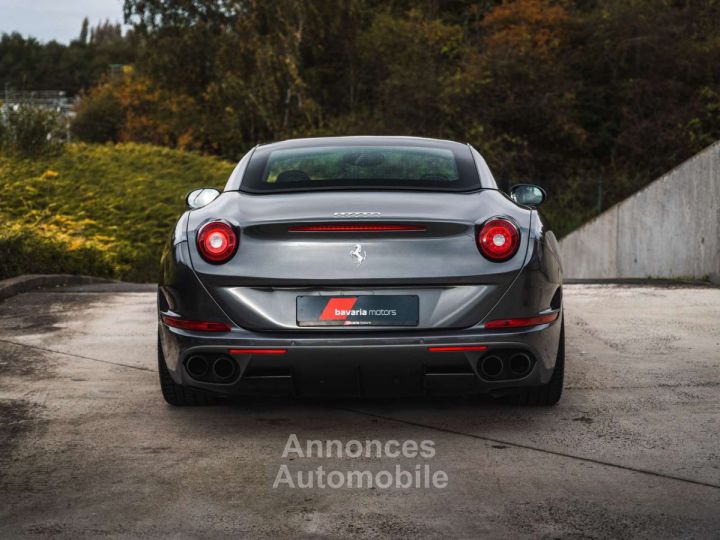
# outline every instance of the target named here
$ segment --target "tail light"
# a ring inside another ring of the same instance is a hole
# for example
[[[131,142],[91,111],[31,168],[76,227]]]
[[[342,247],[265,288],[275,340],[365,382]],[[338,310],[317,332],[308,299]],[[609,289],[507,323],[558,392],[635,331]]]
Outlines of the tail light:
[[[216,264],[221,264],[227,262],[234,254],[237,248],[238,243],[236,234],[232,227],[227,223],[222,221],[212,221],[204,225],[199,229],[197,237],[197,243],[198,249],[202,257],[208,262]]]
[[[477,241],[478,247],[482,254],[488,259],[495,262],[501,262],[509,259],[517,252],[520,241],[520,234],[516,225],[508,219],[499,217],[490,219],[483,224],[477,235]]]
[[[551,323],[557,319],[559,315],[559,311],[551,313],[527,318],[506,319],[487,321],[489,322],[484,323],[484,327],[490,329],[515,328],[521,328]]]
[[[162,315],[161,318],[163,322],[169,326],[185,330],[212,332],[228,332],[232,329],[226,323],[210,321],[200,321],[186,320],[166,315]]]

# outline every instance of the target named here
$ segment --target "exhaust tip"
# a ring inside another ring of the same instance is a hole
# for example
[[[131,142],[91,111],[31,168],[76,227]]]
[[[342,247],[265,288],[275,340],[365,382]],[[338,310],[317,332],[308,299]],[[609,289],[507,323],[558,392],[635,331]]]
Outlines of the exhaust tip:
[[[195,378],[199,378],[205,376],[208,372],[209,366],[208,362],[206,358],[202,356],[197,355],[189,358],[186,363],[186,368],[188,372],[191,376]]]
[[[516,376],[520,377],[524,376],[528,374],[531,368],[532,363],[530,358],[527,354],[523,353],[516,353],[510,357],[509,362],[510,371]]]
[[[216,378],[220,380],[226,381],[233,378],[236,372],[236,365],[233,360],[228,357],[222,356],[216,359],[213,363],[213,373]]]
[[[497,377],[502,373],[503,369],[503,360],[498,356],[494,355],[490,355],[483,358],[480,362],[480,371],[483,376],[489,379],[493,379]]]

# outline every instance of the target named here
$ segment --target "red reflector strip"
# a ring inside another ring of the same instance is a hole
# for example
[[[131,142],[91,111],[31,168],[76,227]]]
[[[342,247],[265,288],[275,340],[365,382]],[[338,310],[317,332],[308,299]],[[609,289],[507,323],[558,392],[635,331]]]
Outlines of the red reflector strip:
[[[245,354],[260,355],[258,354],[275,355],[279,355],[284,354],[288,351],[285,349],[261,349],[230,349],[228,354],[238,355]]]
[[[478,345],[476,346],[448,346],[428,347],[428,352],[452,352],[475,351],[483,351],[488,349],[488,346]]]
[[[557,319],[559,312],[555,312],[549,314],[526,318],[510,319],[506,319],[490,321],[484,324],[484,328],[516,328],[534,326],[552,322]]]
[[[202,321],[195,321],[185,320],[165,315],[162,315],[161,318],[163,322],[169,326],[185,330],[215,332],[228,332],[231,330],[230,326],[222,322]]]
[[[414,231],[421,232],[426,230],[424,226],[393,224],[329,224],[325,225],[292,226],[288,228],[288,232],[395,232],[399,231],[404,232]]]

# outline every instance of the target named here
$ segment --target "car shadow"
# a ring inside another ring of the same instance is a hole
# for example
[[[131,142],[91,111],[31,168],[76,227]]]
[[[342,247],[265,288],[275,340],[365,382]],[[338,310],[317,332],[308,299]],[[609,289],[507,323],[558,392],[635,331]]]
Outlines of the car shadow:
[[[488,395],[463,397],[387,398],[239,398],[223,400],[216,406],[196,408],[173,409],[175,418],[182,417],[182,422],[190,424],[209,422],[213,425],[220,425],[229,432],[253,429],[267,433],[303,431],[321,437],[325,435],[342,438],[353,438],[361,434],[394,438],[426,429],[450,433],[478,435],[485,432],[506,433],[540,429],[543,424],[555,422],[559,414],[559,407],[525,407],[504,404]]]

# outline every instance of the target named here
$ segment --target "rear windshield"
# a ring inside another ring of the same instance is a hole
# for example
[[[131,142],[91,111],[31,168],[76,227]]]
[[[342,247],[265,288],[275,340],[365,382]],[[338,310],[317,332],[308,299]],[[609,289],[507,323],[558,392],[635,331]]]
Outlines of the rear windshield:
[[[241,186],[242,190],[254,192],[341,189],[387,188],[392,189],[422,189],[464,191],[480,188],[478,176],[469,150],[459,144],[460,149],[404,145],[339,145],[335,146],[310,146],[289,148],[265,149],[261,147],[253,154]]]

